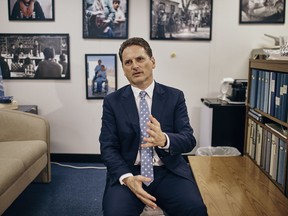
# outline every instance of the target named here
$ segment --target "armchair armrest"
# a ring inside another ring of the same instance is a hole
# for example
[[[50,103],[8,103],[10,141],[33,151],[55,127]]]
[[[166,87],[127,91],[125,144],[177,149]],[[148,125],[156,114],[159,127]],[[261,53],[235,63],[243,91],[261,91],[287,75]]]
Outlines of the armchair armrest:
[[[16,141],[37,140],[41,140],[47,143],[47,165],[45,169],[40,174],[37,179],[38,180],[44,182],[50,182],[51,180],[50,152],[50,126],[48,121],[43,117],[39,115],[13,110],[0,109],[0,142],[9,141]]]
[[[50,144],[50,130],[48,121],[41,116],[24,112],[12,110],[8,110],[2,109],[4,110],[0,110],[0,141],[12,141],[35,140],[42,140],[49,144]]]

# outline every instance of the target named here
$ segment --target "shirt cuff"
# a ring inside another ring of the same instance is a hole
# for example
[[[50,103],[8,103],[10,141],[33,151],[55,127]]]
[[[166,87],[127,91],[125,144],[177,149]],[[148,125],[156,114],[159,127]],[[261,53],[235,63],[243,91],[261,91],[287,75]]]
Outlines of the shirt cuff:
[[[133,176],[133,174],[131,173],[127,173],[123,175],[119,178],[119,181],[121,185],[125,185],[125,182],[124,184],[123,180],[128,177]]]
[[[166,145],[163,147],[158,146],[159,149],[164,149],[165,150],[169,149],[170,145],[170,141],[169,137],[165,132],[164,134],[166,137]]]

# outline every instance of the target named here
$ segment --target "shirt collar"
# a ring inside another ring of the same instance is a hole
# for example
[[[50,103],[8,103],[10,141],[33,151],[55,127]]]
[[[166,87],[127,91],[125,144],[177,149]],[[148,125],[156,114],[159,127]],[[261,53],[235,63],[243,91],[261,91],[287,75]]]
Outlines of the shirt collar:
[[[148,89],[147,87],[144,91],[146,91],[146,92],[148,96],[148,97],[152,99],[154,87],[155,87],[155,82],[153,81],[149,87],[148,85]],[[138,88],[131,85],[132,90],[135,98],[138,98],[139,96],[140,91],[142,91],[142,90]]]

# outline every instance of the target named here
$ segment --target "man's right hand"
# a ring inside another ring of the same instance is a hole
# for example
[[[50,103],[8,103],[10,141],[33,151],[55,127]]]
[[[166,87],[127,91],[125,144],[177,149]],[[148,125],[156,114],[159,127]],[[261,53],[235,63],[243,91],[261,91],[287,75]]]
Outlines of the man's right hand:
[[[149,181],[152,179],[139,175],[136,176],[130,176],[124,179],[123,180],[124,183],[143,203],[149,206],[154,209],[157,207],[156,200],[157,199],[145,191],[142,187],[142,183],[145,182]]]

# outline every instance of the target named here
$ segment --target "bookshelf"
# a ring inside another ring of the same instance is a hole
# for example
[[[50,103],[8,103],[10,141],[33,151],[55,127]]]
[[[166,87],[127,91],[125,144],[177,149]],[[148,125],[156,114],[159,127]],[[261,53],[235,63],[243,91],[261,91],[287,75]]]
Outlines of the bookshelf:
[[[244,151],[259,167],[288,198],[288,168],[287,155],[288,141],[287,137],[288,117],[288,96],[287,92],[288,80],[288,61],[280,60],[250,60],[249,63],[248,91],[247,94],[245,126],[245,144]]]

